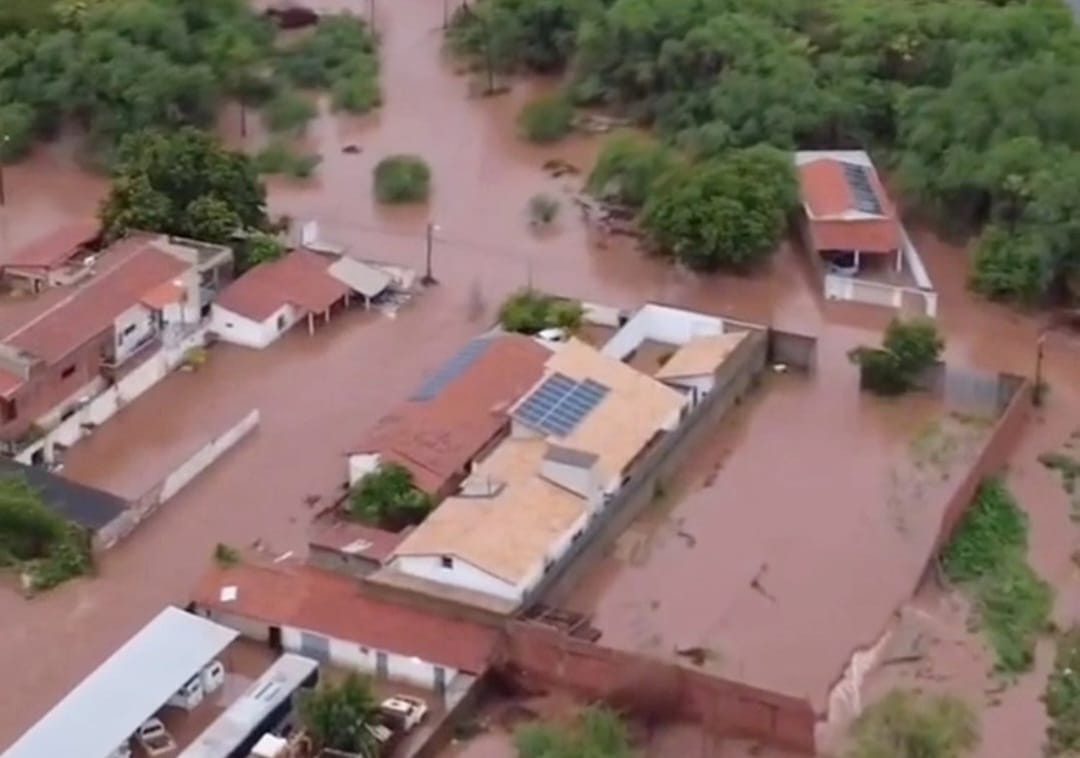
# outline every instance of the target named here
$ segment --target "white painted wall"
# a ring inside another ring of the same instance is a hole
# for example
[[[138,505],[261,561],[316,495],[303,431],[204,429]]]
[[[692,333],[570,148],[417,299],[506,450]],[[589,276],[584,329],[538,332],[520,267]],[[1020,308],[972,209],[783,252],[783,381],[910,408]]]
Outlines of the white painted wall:
[[[254,409],[223,433],[205,444],[164,480],[160,496],[160,503],[169,500],[196,477],[258,426],[260,419],[259,409]]]
[[[222,340],[244,346],[258,349],[265,348],[302,318],[302,313],[290,304],[284,305],[263,322],[257,322],[228,310],[217,304],[213,304],[211,311],[210,327]]]
[[[694,405],[700,402],[708,393],[712,391],[715,385],[715,376],[711,375],[702,375],[700,376],[676,377],[663,379],[663,383],[667,384],[679,389],[685,390],[690,401]]]
[[[524,587],[502,579],[464,560],[452,556],[453,564],[452,568],[444,568],[439,555],[397,555],[390,562],[391,567],[404,573],[434,582],[482,593],[516,603],[521,601]]]
[[[122,362],[128,358],[141,343],[151,336],[155,330],[153,311],[140,303],[136,303],[118,316],[114,322],[114,347],[117,363]]]
[[[541,462],[540,475],[549,481],[586,499],[596,496],[601,489],[595,469],[595,465],[589,468],[571,465],[546,459]]]
[[[621,361],[647,339],[674,345],[683,345],[697,337],[724,333],[724,320],[718,317],[657,304],[645,304],[604,346],[600,353]]]
[[[376,453],[355,453],[348,456],[348,479],[350,486],[354,485],[364,476],[374,471],[379,466],[380,456]]]

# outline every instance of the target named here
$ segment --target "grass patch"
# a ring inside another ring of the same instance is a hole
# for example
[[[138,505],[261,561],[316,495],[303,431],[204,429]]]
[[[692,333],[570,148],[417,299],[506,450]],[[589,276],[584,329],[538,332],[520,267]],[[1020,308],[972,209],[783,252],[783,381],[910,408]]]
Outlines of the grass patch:
[[[306,153],[298,153],[283,142],[274,140],[255,156],[254,161],[257,171],[261,174],[283,174],[300,179],[311,178],[321,161],[321,155]]]
[[[992,479],[984,482],[942,556],[942,564],[948,579],[960,584],[972,598],[982,631],[995,655],[995,670],[1004,674],[1016,674],[1030,670],[1034,660],[1034,648],[1039,637],[1048,627],[1053,598],[1052,588],[1031,569],[1026,560],[1028,526],[1026,514],[1018,507],[1013,496],[1000,480]]]
[[[907,690],[893,690],[882,699],[867,708],[853,726],[851,747],[844,753],[845,758],[958,758],[969,754],[979,743],[978,721],[968,703],[950,695],[923,695]]]
[[[1043,699],[1050,723],[1047,728],[1045,750],[1046,755],[1055,756],[1080,752],[1080,626],[1073,626],[1058,638],[1053,668],[1049,677]]]
[[[401,154],[386,157],[376,165],[374,172],[374,188],[376,197],[379,202],[389,204],[423,203],[428,197],[430,190],[431,174],[430,169],[423,159],[415,155]]]

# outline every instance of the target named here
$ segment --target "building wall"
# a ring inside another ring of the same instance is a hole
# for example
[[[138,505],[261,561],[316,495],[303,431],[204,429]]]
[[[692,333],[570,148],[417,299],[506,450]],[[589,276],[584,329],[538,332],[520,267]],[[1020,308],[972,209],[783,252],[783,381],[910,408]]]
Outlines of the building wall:
[[[88,388],[103,382],[101,374],[102,353],[105,348],[111,348],[113,339],[111,331],[106,331],[85,343],[55,364],[36,367],[27,382],[13,394],[14,408],[14,417],[0,421],[0,439],[15,440],[35,424],[45,426],[56,423],[64,410],[61,405],[75,404]]]
[[[457,557],[451,557],[453,567],[445,568],[442,564],[442,556],[414,555],[394,556],[390,564],[391,567],[404,573],[441,584],[455,586],[515,602],[521,601],[524,588],[494,575]]]
[[[308,543],[308,563],[315,566],[326,570],[361,578],[368,576],[382,567],[379,561],[360,554],[351,554]]]
[[[244,346],[258,349],[265,348],[302,318],[300,311],[290,304],[284,305],[264,321],[260,322],[254,321],[215,304],[211,308],[211,328],[222,340]]]
[[[145,306],[137,303],[117,317],[114,323],[114,349],[117,362],[121,362],[125,360],[147,339],[151,337],[157,330],[153,311]]]
[[[711,375],[698,376],[678,377],[662,380],[667,384],[679,390],[683,390],[690,401],[692,407],[699,403],[714,389],[716,378]]]
[[[601,351],[604,355],[622,360],[647,339],[675,345],[683,345],[697,337],[725,333],[724,320],[718,317],[655,304],[646,304],[604,345]]]

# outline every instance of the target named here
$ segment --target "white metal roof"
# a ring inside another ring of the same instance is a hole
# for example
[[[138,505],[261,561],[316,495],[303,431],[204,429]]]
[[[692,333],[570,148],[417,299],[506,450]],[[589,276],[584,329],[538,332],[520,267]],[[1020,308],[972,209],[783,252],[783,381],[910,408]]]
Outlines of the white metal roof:
[[[377,267],[349,257],[342,257],[327,268],[329,274],[347,286],[367,297],[374,297],[388,288],[392,281],[391,275],[385,271]]]
[[[188,680],[238,636],[236,631],[173,607],[167,607],[89,675],[3,754],[3,758],[37,758],[68,756],[84,758],[106,758],[167,701]]]

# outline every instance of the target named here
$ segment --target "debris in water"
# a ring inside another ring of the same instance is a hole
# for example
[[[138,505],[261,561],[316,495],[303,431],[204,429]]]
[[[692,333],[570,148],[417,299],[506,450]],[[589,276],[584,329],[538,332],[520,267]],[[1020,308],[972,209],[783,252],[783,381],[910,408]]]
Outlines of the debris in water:
[[[363,149],[359,146],[354,144],[348,144],[342,148],[342,153],[351,155],[355,155],[361,153]]]
[[[721,656],[718,652],[702,646],[691,646],[693,647],[679,648],[675,648],[675,654],[679,656],[687,659],[696,666],[703,667],[706,663],[720,660]]]

